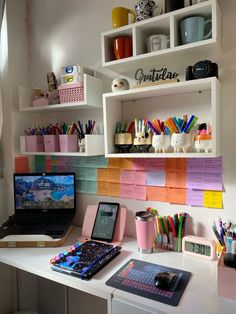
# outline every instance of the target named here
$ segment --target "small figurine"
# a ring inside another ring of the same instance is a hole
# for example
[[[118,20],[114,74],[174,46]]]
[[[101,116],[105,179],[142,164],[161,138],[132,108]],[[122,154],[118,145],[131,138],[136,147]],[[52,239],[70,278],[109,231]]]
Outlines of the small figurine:
[[[111,88],[113,92],[128,90],[129,88],[129,83],[126,79],[122,78],[120,79],[114,79],[112,82]]]
[[[79,152],[82,153],[86,152],[85,151],[85,138],[81,138],[83,139],[79,140],[78,144],[79,148]]]
[[[137,132],[136,134],[135,132],[134,145],[136,147],[139,153],[148,153],[151,146],[152,146],[152,142],[151,133],[149,132]]]

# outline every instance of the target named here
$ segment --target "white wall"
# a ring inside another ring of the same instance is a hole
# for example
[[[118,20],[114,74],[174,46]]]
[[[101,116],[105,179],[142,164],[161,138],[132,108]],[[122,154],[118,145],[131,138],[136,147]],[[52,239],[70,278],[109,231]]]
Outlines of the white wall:
[[[111,78],[118,76],[114,73],[103,69],[101,65],[101,32],[111,29],[111,11],[113,7],[118,6],[133,7],[134,1],[101,0],[97,1],[79,0],[39,0],[30,0],[29,3],[32,14],[29,25],[29,49],[30,81],[32,86],[46,87],[46,72],[53,71],[59,76],[61,66],[73,63],[80,63],[99,71],[105,82],[105,91],[109,91]],[[220,79],[223,85],[222,102],[222,109],[223,163],[223,171],[225,192],[223,198],[224,210],[218,210],[186,206],[172,205],[164,203],[117,199],[122,205],[126,205],[129,210],[127,222],[126,234],[135,235],[133,216],[135,211],[142,210],[149,205],[157,208],[161,214],[173,213],[183,210],[190,214],[191,218],[188,231],[209,237],[213,237],[211,227],[213,219],[218,215],[232,220],[236,224],[236,212],[234,207],[236,168],[234,164],[234,158],[236,151],[236,147],[233,136],[236,112],[236,108],[234,103],[236,98],[235,80],[236,58],[236,39],[235,35],[236,23],[235,17],[236,7],[236,1],[230,0],[226,1],[220,0],[219,3],[222,10],[223,20],[223,31],[222,54],[213,59],[219,63],[221,72]],[[96,203],[100,200],[110,200],[106,198],[88,195],[79,195],[80,204],[75,222],[81,225],[86,205]],[[12,57],[17,57],[23,47],[17,38],[16,43],[12,42],[11,49]],[[19,133],[24,132],[20,122],[14,127],[15,120],[11,120],[14,134],[13,140],[17,142]],[[177,67],[183,74],[186,65],[195,63],[196,59],[186,60],[176,66],[172,61],[171,68]],[[12,119],[21,119],[24,124],[30,123],[28,120],[15,112]],[[19,75],[14,84],[22,84],[23,77]],[[102,123],[102,113],[96,112],[96,119]],[[11,7],[11,19],[13,20],[17,11]],[[83,119],[86,114],[86,110],[78,114]],[[25,70],[25,63],[17,69]],[[210,56],[199,56],[199,59],[206,58]],[[17,89],[13,89],[15,98]],[[128,78],[134,73],[127,73]],[[24,1],[20,0],[19,4],[23,5]],[[19,37],[25,37],[22,32]],[[6,167],[10,170],[9,162]],[[13,0],[8,1],[13,4]]]

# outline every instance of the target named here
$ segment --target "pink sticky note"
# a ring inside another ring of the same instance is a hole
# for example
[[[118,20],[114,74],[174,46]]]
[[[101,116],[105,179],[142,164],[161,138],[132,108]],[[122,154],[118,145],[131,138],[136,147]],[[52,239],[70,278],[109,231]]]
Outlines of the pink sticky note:
[[[146,185],[146,172],[144,171],[135,171],[134,174],[134,182],[132,183],[136,184],[141,185]]]
[[[133,170],[145,170],[146,168],[146,163],[145,158],[143,158],[137,159],[139,158],[135,159],[137,158],[133,159]]]
[[[140,200],[146,200],[147,191],[146,186],[136,185],[134,191],[134,198]]]
[[[149,158],[151,159],[146,159],[146,169],[149,170],[161,170],[165,169],[166,161],[166,159],[164,158],[156,159],[158,158]]]
[[[120,173],[120,183],[123,184],[133,184],[134,182],[134,173],[136,172],[127,170],[121,170]]]
[[[135,186],[132,184],[128,185],[130,184],[121,184],[120,187],[120,194],[121,198],[135,199]]]

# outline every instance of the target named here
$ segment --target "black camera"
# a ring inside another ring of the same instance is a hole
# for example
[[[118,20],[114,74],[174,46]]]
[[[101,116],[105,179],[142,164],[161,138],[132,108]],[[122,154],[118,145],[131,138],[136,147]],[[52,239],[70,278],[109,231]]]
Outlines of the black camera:
[[[203,60],[198,62],[193,66],[188,66],[186,69],[186,81],[188,80],[192,80],[197,79],[211,77],[216,76],[218,79],[218,66],[217,64],[212,62],[209,60]]]

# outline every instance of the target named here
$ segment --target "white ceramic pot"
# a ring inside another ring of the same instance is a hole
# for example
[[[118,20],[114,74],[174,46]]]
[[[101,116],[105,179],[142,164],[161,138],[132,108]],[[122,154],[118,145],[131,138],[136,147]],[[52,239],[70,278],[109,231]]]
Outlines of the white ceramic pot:
[[[188,148],[192,146],[192,134],[182,133],[173,133],[171,137],[171,145],[174,149],[174,153],[178,153],[182,151],[181,150],[185,153],[187,153],[188,149]]]
[[[194,138],[194,144],[195,148],[198,153],[202,151],[205,151],[203,152],[207,153],[212,151],[212,135],[205,134],[203,135],[195,135]]]
[[[162,134],[158,135],[153,135],[152,140],[152,145],[155,151],[155,153],[159,153],[161,152],[165,153],[168,152],[168,151],[171,146],[171,136],[169,135]]]

